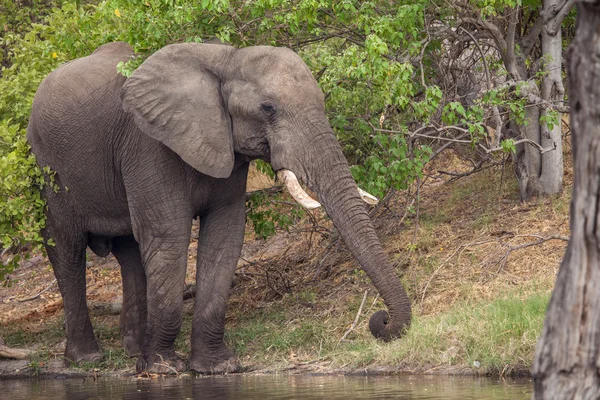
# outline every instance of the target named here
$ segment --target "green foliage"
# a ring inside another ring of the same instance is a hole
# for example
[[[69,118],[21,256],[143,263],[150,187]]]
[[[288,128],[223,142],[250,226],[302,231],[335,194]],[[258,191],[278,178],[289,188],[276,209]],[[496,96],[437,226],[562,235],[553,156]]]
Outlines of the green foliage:
[[[406,141],[404,137],[400,135],[394,135],[390,136],[383,134],[374,135],[374,139],[380,148],[365,160],[364,165],[354,165],[351,169],[354,179],[359,182],[363,182],[366,190],[378,197],[383,197],[389,188],[393,188],[397,190],[404,190],[420,175],[423,167],[431,153],[431,149],[425,146],[414,149],[413,154],[409,154],[409,149]]]
[[[43,225],[43,203],[38,192],[44,177],[29,154],[25,134],[33,95],[43,77],[66,61],[89,54],[101,44],[120,40],[130,43],[141,57],[118,66],[120,72],[128,77],[146,56],[166,45],[177,42],[199,42],[216,37],[237,46],[267,44],[291,47],[299,53],[313,72],[325,94],[328,116],[360,186],[381,197],[391,188],[399,190],[407,188],[420,174],[431,153],[431,141],[416,140],[408,135],[418,127],[433,123],[453,125],[468,131],[475,144],[485,137],[484,118],[490,106],[497,106],[521,119],[525,104],[506,89],[489,91],[473,105],[467,106],[448,95],[433,61],[444,57],[444,40],[433,34],[431,16],[454,15],[445,4],[420,0],[410,2],[309,0],[257,0],[252,2],[227,0],[106,0],[102,1],[32,0],[26,2],[7,0],[1,5],[0,26],[5,32],[0,41],[3,68],[0,83],[0,191],[0,239],[4,248],[29,242],[40,246],[39,230]],[[265,237],[297,218],[296,211],[280,213],[266,210],[267,202],[280,201],[257,197],[249,202],[253,210],[249,216],[259,236]],[[469,2],[482,11],[482,15],[497,15],[516,3],[502,0]],[[490,51],[488,63],[494,74],[506,73]],[[525,7],[539,7],[538,3],[528,2]],[[511,142],[501,145],[510,152]],[[445,23],[452,25],[456,19],[451,18]]]
[[[258,191],[252,194],[246,204],[248,208],[247,218],[250,222],[257,237],[265,239],[275,234],[277,230],[290,230],[288,228],[304,216],[304,211],[297,203],[284,200],[285,195],[281,194],[271,195],[263,191]],[[275,178],[275,173],[272,168],[271,165],[261,160],[257,160],[254,162],[258,171],[273,179]]]
[[[257,238],[265,239],[275,234],[277,230],[287,230],[304,215],[304,211],[298,204],[284,201],[281,194],[273,196],[261,191],[251,194],[247,204],[250,210],[247,214],[247,218],[251,223]]]
[[[546,125],[549,130],[551,130],[555,128],[553,127],[560,124],[560,114],[556,111],[551,109],[547,109],[540,117],[540,122]]]
[[[31,29],[32,23],[40,22],[54,7],[60,4],[61,0],[31,0],[27,1],[13,0],[3,0],[0,4],[0,67],[6,67],[10,66],[11,51],[10,50],[14,34],[23,34],[27,32]]]

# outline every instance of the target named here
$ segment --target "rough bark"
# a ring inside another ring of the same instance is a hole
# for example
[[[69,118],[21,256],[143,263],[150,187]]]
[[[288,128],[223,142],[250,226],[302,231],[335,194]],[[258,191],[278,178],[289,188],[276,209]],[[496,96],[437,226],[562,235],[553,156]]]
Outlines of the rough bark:
[[[600,64],[598,60],[600,53],[600,0],[578,3],[578,23],[576,37],[569,50],[569,90],[575,171],[571,209],[571,239],[559,271],[555,288],[548,309],[542,335],[537,347],[532,371],[534,382],[534,399],[600,399],[600,219],[599,215],[600,201],[600,104]]]
[[[562,36],[559,22],[559,29],[554,29],[556,17],[547,21],[542,30],[542,53],[546,59],[544,66],[545,75],[542,82],[541,98],[551,104],[561,104],[564,99],[564,88],[562,80]],[[559,114],[559,122],[551,128],[545,123],[540,123],[540,145],[545,148],[555,147],[555,150],[542,155],[542,166],[537,189],[540,194],[555,194],[561,192],[564,172],[562,148],[561,127],[560,119],[563,115]],[[544,0],[544,10],[561,8],[562,0]],[[548,108],[542,108],[539,115],[544,118],[548,113]]]

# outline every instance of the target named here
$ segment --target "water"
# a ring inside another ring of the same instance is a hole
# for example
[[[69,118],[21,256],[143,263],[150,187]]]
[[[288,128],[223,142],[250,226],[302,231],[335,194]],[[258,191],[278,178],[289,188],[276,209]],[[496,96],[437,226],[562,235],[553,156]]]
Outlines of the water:
[[[485,378],[421,376],[371,376],[367,377],[349,376],[302,376],[298,375],[284,376],[237,375],[231,376],[144,379],[126,378],[72,379],[11,380],[0,381],[0,400],[94,400],[117,399],[121,400],[154,399],[210,400],[215,399],[307,399],[347,400],[358,399],[394,399],[427,400],[442,399],[515,400],[531,398],[531,384],[530,380],[502,381]]]

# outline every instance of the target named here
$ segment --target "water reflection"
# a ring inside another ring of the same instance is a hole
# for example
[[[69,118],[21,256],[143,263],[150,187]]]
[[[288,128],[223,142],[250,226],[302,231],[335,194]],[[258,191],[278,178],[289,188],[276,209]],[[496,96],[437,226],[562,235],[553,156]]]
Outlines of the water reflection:
[[[447,399],[510,400],[527,399],[531,398],[531,384],[529,380],[511,381],[498,381],[485,378],[418,376],[363,377],[339,376],[273,376],[240,375],[208,377],[168,378],[150,380],[101,378],[96,381],[92,379],[63,379],[17,380],[0,381],[0,400],[68,400],[109,399],[128,400],[141,399],[145,400],[164,399],[204,400],[221,399],[326,399],[330,400],[343,399],[404,399],[408,400]]]

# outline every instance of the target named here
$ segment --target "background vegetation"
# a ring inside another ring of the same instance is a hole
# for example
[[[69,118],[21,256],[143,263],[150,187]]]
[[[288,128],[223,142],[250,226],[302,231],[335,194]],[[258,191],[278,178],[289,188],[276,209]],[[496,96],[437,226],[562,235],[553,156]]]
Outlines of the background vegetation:
[[[120,67],[122,74],[130,73],[147,55],[173,42],[198,42],[217,37],[236,46],[267,44],[290,47],[300,54],[312,70],[326,96],[329,118],[352,166],[354,176],[362,187],[387,201],[394,192],[401,191],[411,198],[418,194],[424,165],[447,148],[461,146],[460,156],[471,161],[475,172],[492,163],[506,163],[511,152],[516,161],[518,154],[550,154],[552,145],[542,141],[544,131],[560,125],[560,112],[565,111],[560,99],[545,99],[539,89],[549,72],[544,69],[552,60],[541,47],[547,24],[558,24],[558,32],[565,32],[561,46],[566,45],[572,33],[571,5],[567,0],[551,8],[537,0],[524,2],[509,0],[472,0],[468,2],[408,1],[257,0],[253,1],[201,0],[119,0],[91,1],[47,0],[5,0],[0,7],[1,52],[0,103],[0,244],[3,253],[0,278],[18,264],[23,248],[40,247],[44,203],[38,191],[44,180],[24,139],[32,98],[41,79],[64,62],[89,54],[102,43],[120,40],[130,43],[142,57]],[[296,218],[295,214],[253,213],[252,223],[260,236],[267,236]],[[524,166],[527,177],[542,174],[540,165],[515,164]],[[538,193],[525,183],[521,191],[521,198]],[[527,136],[527,126],[538,126],[537,136]],[[262,198],[251,203],[255,208],[269,200]]]

